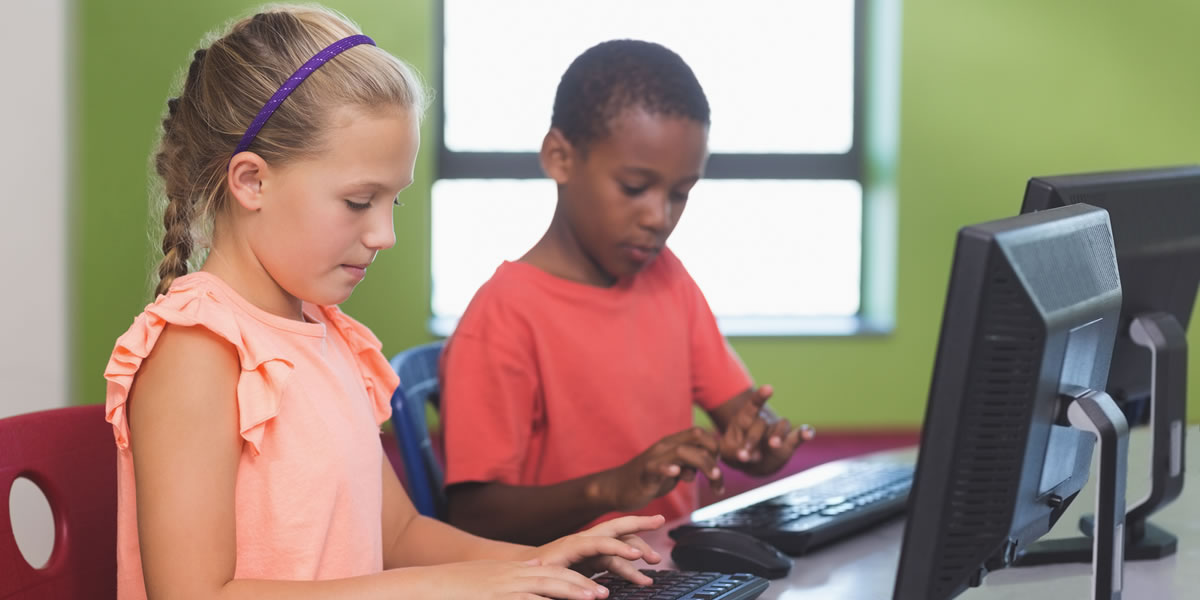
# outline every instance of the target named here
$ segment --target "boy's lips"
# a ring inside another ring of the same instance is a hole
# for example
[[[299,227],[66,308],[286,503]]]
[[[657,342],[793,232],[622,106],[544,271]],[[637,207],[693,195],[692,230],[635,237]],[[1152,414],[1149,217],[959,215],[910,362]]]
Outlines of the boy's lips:
[[[655,256],[661,250],[661,246],[653,246],[630,244],[625,244],[623,247],[628,255],[634,262],[641,263],[645,263]]]

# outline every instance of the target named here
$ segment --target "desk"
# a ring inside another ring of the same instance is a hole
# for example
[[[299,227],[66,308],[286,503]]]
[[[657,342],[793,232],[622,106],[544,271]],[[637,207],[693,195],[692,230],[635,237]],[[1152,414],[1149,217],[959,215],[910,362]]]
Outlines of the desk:
[[[892,596],[904,525],[903,520],[898,519],[797,559],[788,578],[773,581],[761,598],[767,600],[881,600]],[[1126,561],[1124,599],[1182,600],[1200,597],[1200,480],[1187,482],[1180,497],[1152,517],[1151,521],[1176,535],[1179,540],[1177,554],[1155,561]],[[967,600],[1009,599],[1026,600],[1090,598],[1091,589],[1091,564],[1078,563],[1035,567],[1012,568],[990,573],[980,588],[969,588],[958,597]],[[1127,498],[1130,506],[1144,497],[1148,489],[1149,433],[1146,427],[1139,427],[1131,434]],[[1094,510],[1094,472],[1084,489],[1045,539],[1078,536],[1078,517]],[[1186,451],[1185,470],[1190,464],[1194,478],[1200,476],[1200,430],[1194,424],[1187,429],[1192,442]],[[672,543],[666,533],[673,523],[643,537],[667,558],[667,568],[675,568],[668,560]],[[915,459],[916,448],[885,453],[910,459]]]

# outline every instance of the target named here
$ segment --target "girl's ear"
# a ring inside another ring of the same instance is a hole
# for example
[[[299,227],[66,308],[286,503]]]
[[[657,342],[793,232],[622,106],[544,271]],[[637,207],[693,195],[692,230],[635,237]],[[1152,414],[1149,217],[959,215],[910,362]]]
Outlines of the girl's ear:
[[[252,152],[244,151],[237,154],[232,158],[228,167],[228,183],[231,194],[237,204],[249,211],[259,211],[262,206],[262,184],[268,170],[268,165],[260,156]]]
[[[543,170],[548,177],[560,185],[567,183],[573,162],[579,158],[577,151],[558,128],[551,128],[544,138],[539,157]]]

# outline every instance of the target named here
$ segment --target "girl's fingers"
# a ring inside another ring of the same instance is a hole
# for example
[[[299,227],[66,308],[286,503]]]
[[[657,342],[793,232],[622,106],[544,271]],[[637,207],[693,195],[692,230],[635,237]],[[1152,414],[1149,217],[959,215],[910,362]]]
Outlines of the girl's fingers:
[[[644,540],[638,536],[630,534],[621,537],[620,539],[631,546],[640,550],[642,554],[642,559],[648,563],[655,564],[661,561],[661,555],[657,552]]]
[[[656,529],[666,522],[662,515],[644,516],[634,516],[621,517],[601,523],[586,531],[585,534],[619,538],[627,535]]]
[[[616,557],[607,560],[605,566],[608,571],[638,585],[649,585],[653,583],[653,580],[639,570],[630,562]]]
[[[521,573],[520,578],[519,591],[537,594],[551,598],[558,598],[574,600],[591,600],[606,597],[608,593],[603,587],[581,574],[566,568],[548,567],[533,567]]]

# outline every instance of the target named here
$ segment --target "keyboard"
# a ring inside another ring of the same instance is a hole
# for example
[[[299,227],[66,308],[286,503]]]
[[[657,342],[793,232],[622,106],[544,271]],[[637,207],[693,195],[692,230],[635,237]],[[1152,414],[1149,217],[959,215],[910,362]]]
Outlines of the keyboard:
[[[904,512],[915,469],[911,462],[864,457],[837,461],[819,466],[703,508],[692,514],[692,522],[676,528],[669,533],[673,539],[696,528],[715,527],[736,529],[766,541],[788,555],[799,556],[819,547],[838,541]]]
[[[638,586],[616,575],[608,574],[602,575],[593,580],[609,589],[608,600],[750,600],[759,596],[768,586],[767,580],[750,574],[726,574],[711,572],[666,571],[642,570],[655,581],[650,586]]]

